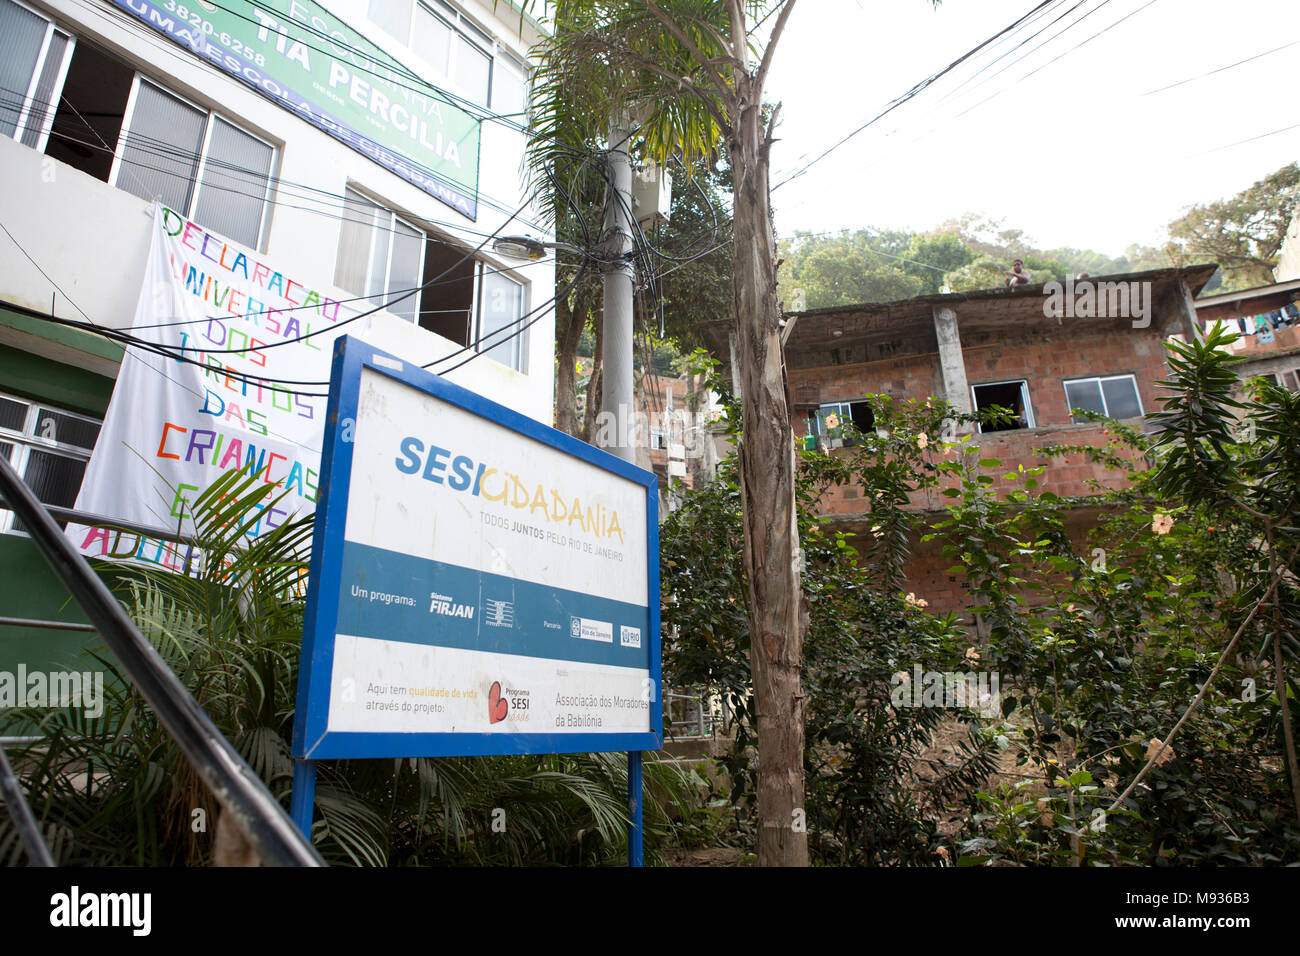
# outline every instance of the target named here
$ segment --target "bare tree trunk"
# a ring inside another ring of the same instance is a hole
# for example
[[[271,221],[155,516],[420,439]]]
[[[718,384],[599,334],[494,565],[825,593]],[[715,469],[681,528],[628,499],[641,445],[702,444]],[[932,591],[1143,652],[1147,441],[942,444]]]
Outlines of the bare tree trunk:
[[[739,386],[745,414],[739,456],[745,538],[745,564],[749,587],[752,673],[757,714],[759,763],[757,781],[759,822],[758,853],[760,865],[807,866],[808,859],[804,801],[805,710],[801,684],[802,649],[807,615],[801,584],[794,476],[795,456],[780,328],[781,308],[776,296],[776,244],[770,209],[768,170],[771,141],[761,108],[761,79],[740,70],[728,146],[734,174],[734,285]]]
[[[1285,750],[1297,820],[1300,823],[1300,770],[1292,728],[1288,698],[1285,663],[1281,645],[1282,636],[1280,631],[1274,633],[1275,691],[1279,701]],[[1277,596],[1274,600],[1276,609]]]
[[[213,851],[213,866],[222,867],[256,867],[261,865],[261,860],[244,832],[224,807],[219,810],[216,824]]]
[[[579,289],[574,296],[572,304],[565,297],[556,300],[557,355],[555,427],[569,435],[580,437],[578,429],[576,367],[577,349],[588,318],[589,296],[585,290]]]
[[[601,410],[603,387],[602,378],[603,330],[603,300],[595,315],[595,341],[593,357],[592,371],[587,384],[585,412],[583,419],[582,432],[576,436],[589,443],[593,443],[597,428],[596,421]]]

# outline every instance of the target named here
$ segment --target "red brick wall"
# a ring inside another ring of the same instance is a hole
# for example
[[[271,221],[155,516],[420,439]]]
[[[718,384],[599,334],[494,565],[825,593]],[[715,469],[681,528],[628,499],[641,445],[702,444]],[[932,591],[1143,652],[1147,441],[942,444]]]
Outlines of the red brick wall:
[[[1038,478],[1039,488],[1066,497],[1095,494],[1091,479],[1109,488],[1122,485],[1122,480],[1078,453],[1051,460],[1041,450],[1050,445],[1090,445],[1102,448],[1111,440],[1105,425],[1071,423],[1063,382],[1075,378],[1133,374],[1145,413],[1159,409],[1161,389],[1154,383],[1168,373],[1160,336],[1139,330],[1078,335],[1067,323],[1059,336],[1013,341],[984,342],[977,336],[963,337],[963,352],[969,386],[1024,378],[1037,428],[972,435],[970,444],[980,446],[980,457],[998,459],[996,489],[1019,485],[1001,480],[1001,474],[1044,465],[1047,470]],[[868,394],[885,394],[901,399],[943,395],[942,382],[937,353],[887,361],[789,372],[796,405],[796,432],[807,434],[807,412],[818,404],[861,398]],[[849,515],[863,513],[862,489],[846,488],[830,493],[824,500],[825,514]],[[912,497],[915,506],[934,508],[948,500],[940,494],[944,486]]]
[[[1057,339],[983,344],[962,342],[968,383],[974,385],[1022,378],[1027,380],[1035,420],[1040,426],[1068,424],[1070,419],[1063,381],[1076,378],[1133,374],[1137,380],[1144,412],[1156,411],[1160,398],[1155,381],[1166,377],[1165,353],[1159,336],[1134,330],[1100,335],[1062,335]]]
[[[955,612],[969,625],[975,622],[970,609],[976,602],[967,586],[964,574],[950,572],[959,562],[943,554],[941,539],[922,543],[918,534],[913,536],[911,556],[906,569],[906,583],[903,590],[914,594],[916,598],[927,602],[927,610],[940,614]],[[1082,508],[1072,514],[1066,525],[1067,535],[1078,553],[1088,556],[1087,534],[1099,521],[1097,508]],[[1020,591],[1020,596],[1029,607],[1045,603],[1048,599],[1044,592],[1032,588]],[[1040,572],[1039,581],[1046,580],[1048,573],[1044,570]],[[858,534],[869,533],[863,528],[852,528]]]

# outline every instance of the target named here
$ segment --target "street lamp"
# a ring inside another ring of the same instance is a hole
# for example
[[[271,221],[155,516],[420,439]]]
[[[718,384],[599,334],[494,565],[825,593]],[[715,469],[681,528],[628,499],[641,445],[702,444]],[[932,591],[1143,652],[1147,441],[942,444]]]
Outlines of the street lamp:
[[[495,240],[493,244],[494,251],[507,257],[536,261],[544,258],[548,248],[582,255],[584,251],[571,244],[559,242],[543,242],[528,236],[504,236]]]

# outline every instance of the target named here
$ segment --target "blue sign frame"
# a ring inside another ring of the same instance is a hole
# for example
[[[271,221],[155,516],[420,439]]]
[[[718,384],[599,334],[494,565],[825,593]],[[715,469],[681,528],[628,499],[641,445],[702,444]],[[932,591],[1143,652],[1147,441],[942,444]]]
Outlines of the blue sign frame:
[[[350,758],[640,751],[661,749],[663,741],[658,550],[658,482],[655,475],[455,384],[416,365],[383,352],[354,337],[344,336],[335,342],[313,542],[292,752],[300,762]],[[358,421],[358,403],[363,370],[370,370],[644,488],[646,499],[647,593],[648,631],[646,638],[651,686],[648,732],[498,733],[464,732],[330,732],[326,731],[343,572],[344,535],[353,465],[353,432]]]

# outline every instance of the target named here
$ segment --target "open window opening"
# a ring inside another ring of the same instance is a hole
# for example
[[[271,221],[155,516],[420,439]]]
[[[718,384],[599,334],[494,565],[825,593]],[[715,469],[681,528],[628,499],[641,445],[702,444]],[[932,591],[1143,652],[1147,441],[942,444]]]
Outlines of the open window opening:
[[[229,238],[253,248],[260,248],[268,212],[276,147],[214,112],[184,99],[140,75],[124,62],[56,27],[49,18],[13,0],[0,0],[0,132],[83,172],[150,201],[158,196],[168,207]]]
[[[1027,384],[1024,380],[977,385],[972,387],[974,410],[978,418],[979,429],[981,433],[1031,428],[1035,427],[1029,400]]]
[[[84,41],[76,44],[44,153],[104,182],[109,182],[115,153],[122,128],[134,77],[132,69]]]
[[[334,283],[354,295],[368,297],[400,317],[522,373],[527,373],[526,287],[504,271],[475,258],[467,249],[438,239],[351,187],[346,187],[346,215],[341,228]]]
[[[875,431],[875,420],[873,408],[866,400],[826,403],[809,413],[809,436],[816,442],[820,442],[830,449],[860,443],[862,434],[868,434]]]

